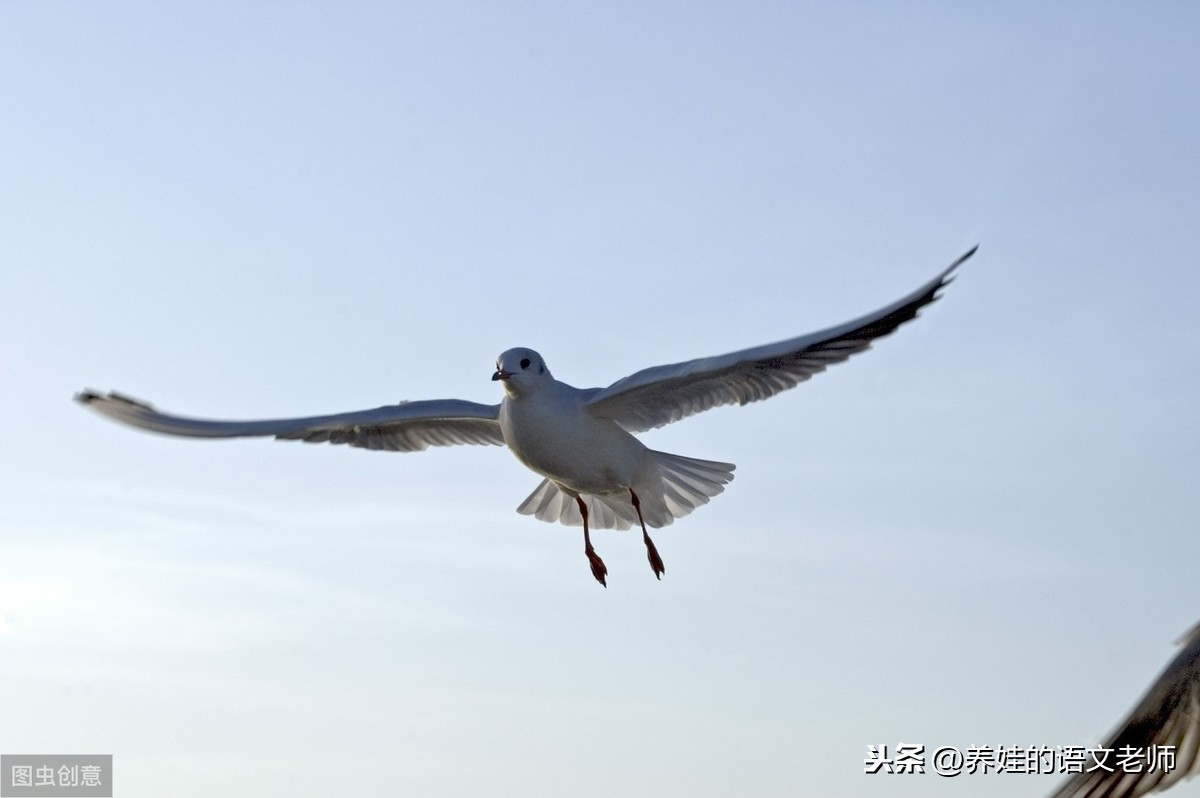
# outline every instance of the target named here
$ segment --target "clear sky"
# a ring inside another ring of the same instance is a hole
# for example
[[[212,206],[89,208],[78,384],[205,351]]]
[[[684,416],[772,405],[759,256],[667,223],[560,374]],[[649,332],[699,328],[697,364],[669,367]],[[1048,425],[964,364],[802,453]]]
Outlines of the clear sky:
[[[1065,746],[1097,743],[1174,653],[1170,643],[1200,618],[1197,467],[1200,273],[1200,10],[1192,3],[223,3],[0,3],[0,404],[8,423],[0,455],[0,753],[113,753],[119,796],[365,796],[1044,796],[1059,776],[863,775],[868,745]],[[590,578],[578,529],[540,523],[513,511],[539,480],[501,448],[462,447],[405,455],[271,441],[192,442],[122,429],[70,401],[79,388],[117,389],[182,414],[236,418],[328,414],[421,397],[499,401],[493,359],[513,345],[539,349],[558,378],[582,387],[607,384],[639,368],[762,344],[844,321],[904,296],[978,241],[982,248],[936,305],[873,349],[764,404],[716,410],[644,436],[654,448],[739,464],[726,493],[655,536],[668,572],[656,583],[636,534],[599,531],[593,537],[611,572],[607,591]]]

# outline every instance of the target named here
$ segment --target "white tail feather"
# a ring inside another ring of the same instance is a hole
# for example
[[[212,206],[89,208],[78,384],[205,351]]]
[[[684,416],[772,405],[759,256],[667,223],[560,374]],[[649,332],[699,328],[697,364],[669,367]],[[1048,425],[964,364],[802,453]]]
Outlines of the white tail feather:
[[[657,528],[671,524],[674,519],[685,516],[724,490],[724,485],[733,479],[734,464],[691,458],[650,450],[660,474],[651,484],[638,484],[633,489],[638,493],[644,519],[648,527]],[[582,518],[574,497],[563,491],[551,479],[545,479],[517,509],[519,513],[533,516],[539,520],[571,526],[582,526]],[[591,528],[625,530],[637,523],[637,515],[627,490],[609,494],[583,494]]]

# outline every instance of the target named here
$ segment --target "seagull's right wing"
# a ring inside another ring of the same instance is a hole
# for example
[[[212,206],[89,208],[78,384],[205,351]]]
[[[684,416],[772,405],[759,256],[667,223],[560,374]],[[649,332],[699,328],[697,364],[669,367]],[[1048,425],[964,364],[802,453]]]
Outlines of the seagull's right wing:
[[[76,400],[113,419],[145,430],[181,436],[205,438],[263,437],[343,444],[367,449],[409,452],[423,450],[430,446],[469,444],[504,445],[498,419],[499,405],[486,405],[460,400],[440,400],[405,402],[363,411],[318,417],[247,421],[217,421],[169,415],[158,411],[150,405],[113,392],[107,394],[85,391],[75,396]]]
[[[718,356],[644,369],[604,388],[587,391],[587,408],[596,416],[611,419],[632,433],[653,429],[716,406],[747,403],[769,398],[870,347],[873,341],[890,334],[938,298],[940,291],[950,282],[952,273],[977,250],[975,246],[935,278],[901,300],[848,323],[799,337]]]
[[[1105,767],[1096,766],[1089,754],[1083,772],[1073,775],[1050,798],[1133,798],[1165,789],[1200,772],[1200,623],[1181,640],[1182,650],[1166,668],[1121,725],[1101,747],[1110,751]],[[1167,769],[1160,760],[1153,768],[1146,760],[1152,751],[1164,752],[1171,749],[1174,768]],[[1129,772],[1120,763],[1122,749],[1139,752],[1134,764],[1140,772]]]

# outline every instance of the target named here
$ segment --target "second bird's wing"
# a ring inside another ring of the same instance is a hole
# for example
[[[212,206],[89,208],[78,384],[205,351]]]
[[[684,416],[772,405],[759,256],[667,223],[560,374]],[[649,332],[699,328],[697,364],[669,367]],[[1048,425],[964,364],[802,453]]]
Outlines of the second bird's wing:
[[[1086,759],[1084,772],[1073,774],[1050,798],[1136,798],[1151,792],[1165,790],[1179,781],[1200,773],[1200,623],[1181,639],[1182,650],[1164,670],[1135,707],[1101,748],[1109,751],[1104,765],[1093,764],[1091,755]],[[1168,752],[1173,756],[1173,767],[1167,767],[1160,757]],[[1133,754],[1132,769],[1122,761],[1126,754]]]

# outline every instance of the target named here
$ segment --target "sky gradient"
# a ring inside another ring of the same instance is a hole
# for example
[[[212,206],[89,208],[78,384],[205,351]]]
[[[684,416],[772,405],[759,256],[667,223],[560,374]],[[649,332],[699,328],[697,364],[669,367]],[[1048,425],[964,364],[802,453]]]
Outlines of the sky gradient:
[[[863,775],[867,745],[1092,745],[1109,731],[1173,654],[1171,642],[1200,619],[1196,573],[1200,253],[1200,12],[1193,4],[715,3],[82,4],[0,4],[0,341],[0,404],[10,422],[0,456],[0,753],[113,753],[118,796],[428,796],[1042,796],[1060,776]],[[581,387],[607,384],[638,369],[779,340],[851,319],[905,296],[977,242],[981,248],[935,306],[869,351],[764,404],[714,410],[642,437],[656,449],[739,464],[734,482],[708,506],[654,535],[668,572],[656,583],[637,535],[599,530],[593,541],[610,568],[607,591],[590,578],[578,529],[543,524],[513,511],[539,481],[502,448],[460,447],[403,455],[271,441],[192,442],[133,432],[73,404],[77,389],[119,390],[176,413],[222,418],[310,416],[428,397],[495,402],[494,357],[514,345],[538,349],[557,378]]]

